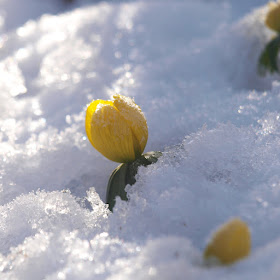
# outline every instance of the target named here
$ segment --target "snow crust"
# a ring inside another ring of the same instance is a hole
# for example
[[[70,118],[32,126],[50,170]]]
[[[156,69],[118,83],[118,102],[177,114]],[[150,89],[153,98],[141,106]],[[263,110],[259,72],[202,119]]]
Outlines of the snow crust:
[[[257,74],[257,58],[273,33],[264,26],[265,1],[206,1],[200,0],[101,2],[79,1],[67,6],[68,12],[60,13],[64,7],[59,1],[26,1],[16,6],[15,0],[0,2],[0,179],[0,279],[111,279],[279,279],[280,239],[279,210],[280,188],[280,84],[278,75],[262,77]],[[126,203],[118,199],[113,213],[104,205],[107,181],[116,164],[101,156],[90,144],[86,137],[84,123],[86,105],[93,99],[109,99],[115,92],[132,97],[144,112],[149,128],[149,138],[146,151],[159,150],[165,152],[157,163],[139,170],[136,185],[126,187],[130,200]],[[249,224],[252,235],[252,253],[248,258],[231,266],[209,268],[203,264],[202,252],[212,231],[231,217],[240,217]]]

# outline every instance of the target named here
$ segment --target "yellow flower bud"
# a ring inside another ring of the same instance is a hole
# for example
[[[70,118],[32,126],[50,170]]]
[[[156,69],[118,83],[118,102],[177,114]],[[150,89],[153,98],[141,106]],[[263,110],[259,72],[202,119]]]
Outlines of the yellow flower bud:
[[[131,98],[120,95],[114,95],[112,101],[96,100],[90,103],[87,109],[85,123],[86,132],[89,140],[95,149],[96,149],[103,155],[110,160],[122,163],[131,162],[140,157],[144,150],[148,139],[148,129],[146,119],[139,106],[135,104]]]
[[[269,7],[268,6],[269,10],[266,16],[265,23],[269,28],[275,31],[280,32],[280,1],[276,1],[278,2],[270,2],[268,3]]]
[[[206,248],[204,252],[204,257],[207,258],[216,257],[222,264],[229,264],[234,262],[249,255],[251,247],[251,241],[250,232],[247,224],[238,218],[234,218],[220,227],[214,235],[212,239]]]

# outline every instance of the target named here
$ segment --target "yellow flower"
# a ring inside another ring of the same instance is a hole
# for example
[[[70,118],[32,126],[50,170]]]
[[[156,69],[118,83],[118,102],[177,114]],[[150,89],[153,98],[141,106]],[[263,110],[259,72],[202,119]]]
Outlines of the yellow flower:
[[[93,146],[95,148],[103,155],[110,160],[122,163],[131,162],[140,157],[144,150],[148,139],[148,129],[146,119],[139,106],[135,104],[131,98],[120,95],[114,95],[112,101],[96,100],[91,102],[87,109],[85,123],[86,132],[89,140]]]
[[[218,259],[221,263],[225,264],[229,264],[234,262],[249,255],[251,247],[251,241],[250,232],[248,227],[246,223],[237,218],[234,218],[220,227],[214,235],[212,239],[206,248],[204,252],[204,256],[207,260],[207,258],[214,257]]]
[[[268,3],[269,7],[268,6],[269,10],[266,16],[265,23],[268,27],[275,31],[280,32],[280,1],[276,1],[278,2],[270,2]]]

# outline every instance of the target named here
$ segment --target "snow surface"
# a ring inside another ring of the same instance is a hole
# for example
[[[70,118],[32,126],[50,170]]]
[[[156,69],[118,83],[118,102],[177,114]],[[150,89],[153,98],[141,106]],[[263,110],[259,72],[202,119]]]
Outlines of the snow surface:
[[[260,77],[256,71],[258,55],[273,35],[264,25],[265,0],[230,1],[198,0],[112,1],[105,2],[81,1],[66,5],[59,1],[1,0],[0,5],[0,190],[0,279],[108,279],[112,280],[125,279],[279,279],[280,241],[280,112],[280,84],[278,75]],[[108,176],[117,165],[101,156],[90,144],[86,137],[84,123],[86,105],[93,99],[109,99],[115,92],[135,98],[145,114],[149,127],[149,138],[146,151],[159,150],[165,153],[156,164],[139,170],[136,185],[127,187],[129,202],[117,201],[114,213],[110,213],[104,203]],[[252,253],[248,258],[230,266],[209,268],[203,264],[202,253],[213,230],[235,215],[241,218],[250,226],[252,237]]]

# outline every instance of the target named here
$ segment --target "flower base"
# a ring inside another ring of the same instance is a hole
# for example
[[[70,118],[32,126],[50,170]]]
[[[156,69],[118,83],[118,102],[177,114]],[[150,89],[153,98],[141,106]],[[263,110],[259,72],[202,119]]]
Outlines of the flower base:
[[[118,195],[122,200],[128,201],[127,194],[125,188],[127,184],[132,185],[136,182],[135,176],[136,176],[139,166],[147,166],[151,164],[155,163],[162,154],[161,152],[149,152],[142,155],[141,157],[130,163],[125,163],[121,164],[113,171],[111,175],[107,186],[106,203],[109,204],[109,209],[112,211],[115,204],[115,200]]]
[[[260,56],[259,61],[258,67],[258,71],[261,76],[265,76],[267,73],[271,73],[271,74],[279,72],[278,61],[278,55],[280,47],[280,34],[279,34],[269,42],[268,43],[263,51]]]

